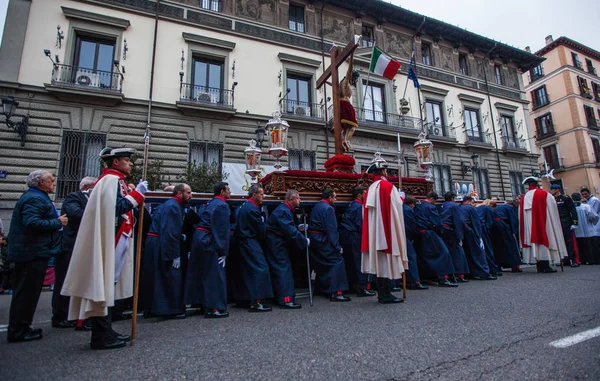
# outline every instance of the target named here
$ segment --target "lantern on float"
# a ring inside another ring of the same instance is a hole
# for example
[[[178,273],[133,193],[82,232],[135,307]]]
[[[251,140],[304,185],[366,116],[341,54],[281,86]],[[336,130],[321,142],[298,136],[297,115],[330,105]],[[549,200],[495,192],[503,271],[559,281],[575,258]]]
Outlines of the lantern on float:
[[[273,113],[273,118],[268,121],[266,125],[266,129],[270,134],[270,147],[268,153],[276,159],[276,162],[274,166],[276,170],[280,170],[282,166],[280,160],[281,157],[286,155],[288,151],[286,147],[287,143],[287,136],[289,128],[287,121],[281,119],[281,113],[277,111]]]
[[[431,160],[433,148],[433,143],[426,138],[426,132],[421,132],[418,137],[420,139],[414,143],[414,148],[416,153],[418,164],[425,172],[425,179],[428,181],[432,181],[433,179],[431,168],[433,164]]]
[[[246,173],[250,176],[253,183],[255,183],[257,175],[261,173],[261,166],[262,150],[257,147],[257,141],[253,139],[249,141],[249,146],[244,150],[246,167]]]

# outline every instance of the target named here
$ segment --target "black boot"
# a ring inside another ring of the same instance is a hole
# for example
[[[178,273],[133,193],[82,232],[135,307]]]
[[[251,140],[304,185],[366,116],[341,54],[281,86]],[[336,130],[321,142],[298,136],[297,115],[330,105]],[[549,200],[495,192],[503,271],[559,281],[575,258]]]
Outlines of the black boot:
[[[540,265],[540,272],[545,273],[554,273],[558,271],[550,267],[550,264],[548,260],[543,260],[545,261],[539,261]]]
[[[90,318],[92,329],[91,341],[90,345],[91,349],[100,349],[98,350],[107,349],[115,349],[124,347],[127,342],[120,340],[113,336],[111,323],[109,315],[102,317],[94,317]]]
[[[385,278],[381,278],[377,277],[378,298],[378,302],[382,304],[401,303],[403,302],[403,299],[398,298],[391,293],[392,283],[390,279]]]

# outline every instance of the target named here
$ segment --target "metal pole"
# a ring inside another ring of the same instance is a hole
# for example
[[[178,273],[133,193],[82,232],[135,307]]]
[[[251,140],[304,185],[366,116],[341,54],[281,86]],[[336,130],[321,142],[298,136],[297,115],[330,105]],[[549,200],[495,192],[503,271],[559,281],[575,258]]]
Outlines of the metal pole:
[[[308,235],[308,227],[306,223],[306,211],[303,210],[303,220],[305,237],[307,241],[306,252],[308,278],[309,300],[310,306],[313,307],[313,297],[311,279],[311,275],[310,260],[309,256]]]

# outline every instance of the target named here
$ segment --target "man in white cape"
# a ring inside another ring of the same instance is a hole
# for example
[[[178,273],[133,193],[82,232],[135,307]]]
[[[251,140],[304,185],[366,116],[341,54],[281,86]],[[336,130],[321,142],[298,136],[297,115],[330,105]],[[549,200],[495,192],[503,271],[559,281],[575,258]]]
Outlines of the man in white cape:
[[[147,191],[147,182],[141,181],[135,190],[129,192],[125,179],[131,172],[133,164],[130,158],[136,152],[132,149],[124,148],[113,149],[108,147],[101,151],[100,156],[107,166],[98,180],[86,206],[74,247],[72,257],[62,290],[62,294],[70,297],[69,320],[90,319],[92,326],[91,349],[113,349],[125,346],[130,337],[116,333],[112,328],[110,310],[116,300],[130,297],[133,293],[133,242],[134,224],[133,209],[143,202],[144,198],[143,194]]]
[[[556,202],[553,196],[548,192],[539,188],[537,177],[528,177],[522,183],[529,185],[529,190],[521,200],[519,212],[520,232],[520,237],[523,254],[523,262],[528,263],[536,262],[537,271],[543,273],[557,272],[550,267],[550,260],[557,262],[567,255],[567,251],[564,240]]]
[[[392,279],[401,279],[408,266],[402,199],[403,196],[393,184],[386,179],[387,173],[387,163],[379,157],[367,170],[367,174],[373,174],[375,182],[368,188],[365,196],[361,247],[362,255],[362,272],[377,275],[378,303],[386,304],[403,302],[403,299],[398,298],[391,293]]]

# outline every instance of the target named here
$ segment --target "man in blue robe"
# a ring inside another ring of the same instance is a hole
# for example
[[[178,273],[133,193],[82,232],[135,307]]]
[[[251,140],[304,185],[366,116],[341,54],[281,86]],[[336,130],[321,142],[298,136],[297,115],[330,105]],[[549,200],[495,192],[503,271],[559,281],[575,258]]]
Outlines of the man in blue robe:
[[[476,209],[482,224],[482,237],[487,260],[490,270],[490,274],[494,276],[502,276],[502,269],[497,265],[492,243],[491,232],[493,225],[494,209],[488,204],[490,200],[487,200],[483,203],[478,205]]]
[[[322,193],[322,200],[315,205],[311,213],[308,233],[310,240],[313,244],[310,248],[310,252],[316,275],[316,290],[325,293],[329,296],[330,301],[341,302],[346,302],[352,300],[344,295],[344,291],[348,290],[348,285],[342,247],[339,242],[338,226],[334,206],[336,198],[336,193],[331,189],[325,189]]]
[[[297,190],[288,190],[286,194],[284,203],[280,204],[269,216],[267,222],[267,236],[266,255],[271,271],[273,287],[278,303],[282,308],[293,309],[301,308],[301,304],[295,302],[294,279],[290,257],[290,253],[295,250],[299,252],[306,250],[309,241],[298,229],[294,219],[294,210],[300,206],[300,196]]]
[[[200,219],[193,238],[186,282],[184,304],[202,304],[206,311],[205,318],[225,318],[229,316],[227,309],[227,285],[225,268],[227,256],[229,252],[230,234],[230,209],[227,203],[231,193],[227,182],[220,182],[214,185],[214,197],[201,212]]]
[[[239,259],[240,261],[241,283],[249,296],[250,302],[249,312],[266,312],[271,311],[271,307],[264,305],[264,299],[272,298],[273,294],[268,264],[264,253],[262,247],[266,239],[266,227],[262,213],[260,208],[264,198],[264,191],[262,187],[254,183],[249,189],[248,194],[248,199],[241,207],[237,215],[235,234],[240,252]]]
[[[460,207],[462,212],[465,224],[464,239],[464,249],[467,256],[471,278],[477,280],[494,280],[498,278],[491,275],[489,266],[486,258],[485,249],[483,238],[483,227],[478,213],[476,209],[473,205],[475,200],[470,196],[464,196],[462,205]]]
[[[521,258],[519,248],[517,244],[519,233],[519,222],[516,208],[509,204],[497,204],[494,213],[492,229],[492,242],[497,265],[511,268],[513,272],[523,272],[520,268]]]
[[[414,247],[414,243],[419,231],[414,210],[416,203],[415,199],[411,196],[407,196],[404,201],[403,206],[404,221],[405,227],[407,251],[408,263],[409,265],[407,273],[407,288],[413,290],[425,290],[430,287],[421,284],[419,273],[417,255]]]
[[[445,202],[442,205],[442,211],[441,216],[443,228],[442,229],[442,238],[451,255],[455,271],[454,276],[456,282],[468,282],[464,275],[469,274],[469,268],[467,258],[463,248],[464,232],[465,226],[460,206],[454,202],[456,194],[452,192],[445,192],[444,197]]]
[[[438,195],[434,192],[429,192],[424,201],[415,207],[415,214],[417,225],[418,233],[415,239],[415,248],[418,254],[419,267],[426,276],[434,277],[438,278],[438,287],[457,287],[459,284],[449,281],[448,276],[455,273],[452,258],[445,244],[441,237],[442,231],[442,221],[438,211],[435,205]]]
[[[169,318],[182,319],[186,317],[185,312],[186,308],[183,302],[183,275],[181,267],[182,256],[187,254],[184,237],[182,233],[184,218],[184,207],[192,197],[192,191],[188,184],[179,184],[174,187],[173,197],[157,207],[153,215],[152,222],[147,236],[144,253],[144,267],[142,273],[142,279],[144,286],[142,290],[143,295],[145,315],[154,315]]]
[[[363,201],[365,188],[360,186],[353,189],[353,200],[344,213],[340,226],[340,242],[342,246],[345,265],[348,278],[348,283],[356,287],[358,297],[374,296],[376,293],[370,290],[367,274],[362,273],[361,268],[362,255],[361,248],[363,213]]]

